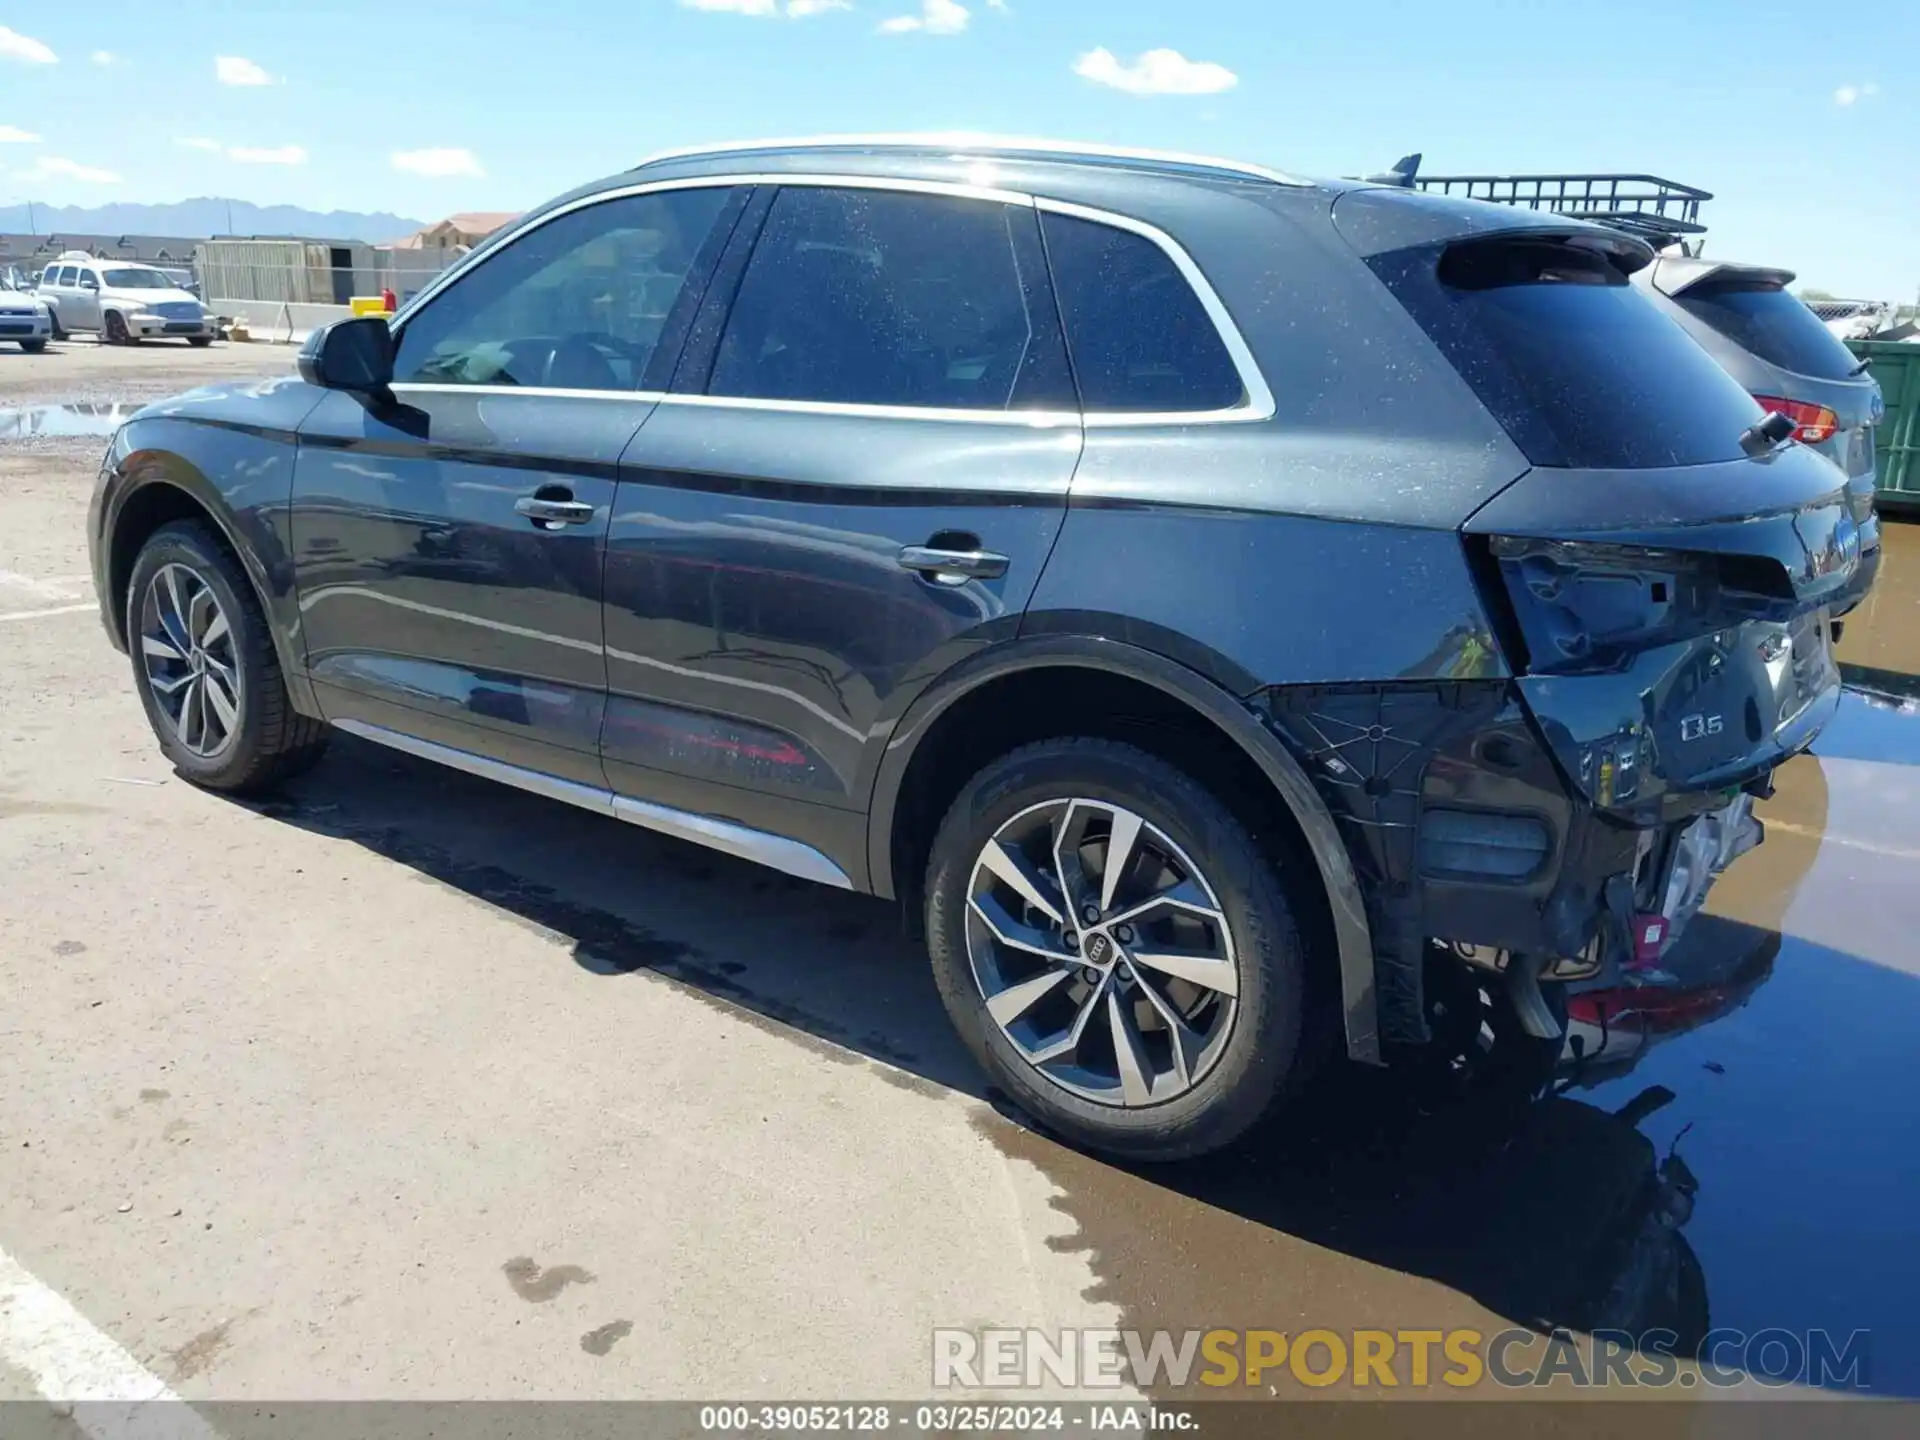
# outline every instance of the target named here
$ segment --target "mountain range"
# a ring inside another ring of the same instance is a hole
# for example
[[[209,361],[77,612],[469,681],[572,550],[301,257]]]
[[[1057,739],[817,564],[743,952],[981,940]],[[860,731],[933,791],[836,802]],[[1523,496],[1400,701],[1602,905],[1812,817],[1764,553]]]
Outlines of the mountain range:
[[[205,196],[170,204],[115,203],[95,207],[32,205],[18,204],[0,205],[0,233],[141,235],[198,238],[221,235],[279,236],[386,243],[422,229],[427,222],[383,212],[312,211],[292,205],[259,206],[245,201]]]

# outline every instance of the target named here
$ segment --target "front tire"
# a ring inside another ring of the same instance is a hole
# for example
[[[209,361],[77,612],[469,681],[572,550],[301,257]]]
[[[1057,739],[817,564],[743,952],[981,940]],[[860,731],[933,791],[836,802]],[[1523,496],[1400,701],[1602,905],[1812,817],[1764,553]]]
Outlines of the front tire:
[[[48,343],[46,339],[28,339],[19,342],[21,350],[28,354],[39,354],[45,351]]]
[[[126,345],[134,342],[123,317],[119,312],[109,311],[104,318],[103,342],[109,345]]]
[[[232,555],[205,523],[179,520],[159,528],[149,539],[134,564],[127,600],[126,629],[135,678],[147,716],[165,754],[182,777],[209,789],[236,793],[269,789],[317,763],[329,735],[325,723],[299,714],[291,704],[266,619],[253,587]]]
[[[190,336],[187,343],[194,348],[208,348],[212,342],[212,337],[204,336]]]
[[[1305,1078],[1306,961],[1292,907],[1269,859],[1225,804],[1182,772],[1131,745],[1070,737],[1028,745],[989,764],[962,790],[935,837],[927,879],[927,937],[935,978],[952,1021],[979,1062],[1023,1109],[1071,1143],[1131,1160],[1170,1161],[1214,1151],[1241,1137]]]

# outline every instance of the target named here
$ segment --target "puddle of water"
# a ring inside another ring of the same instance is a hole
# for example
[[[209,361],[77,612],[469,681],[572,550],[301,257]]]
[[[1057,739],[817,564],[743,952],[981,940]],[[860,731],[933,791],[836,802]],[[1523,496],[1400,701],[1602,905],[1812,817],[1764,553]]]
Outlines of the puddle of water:
[[[145,402],[120,402],[116,403],[79,403],[0,410],[0,441],[61,437],[109,437],[126,420],[142,407]]]
[[[1920,526],[1890,526],[1889,555],[1873,602],[1850,621],[1841,651],[1850,692],[1812,752],[1781,768],[1775,796],[1761,807],[1768,840],[1735,865],[1667,962],[1674,985],[1608,1002],[1604,1027],[1576,1015],[1588,1060],[1567,1062],[1550,1094],[1452,1090],[1430,1078],[1335,1068],[1268,1139],[1201,1163],[1129,1172],[1071,1152],[996,1120],[982,1126],[995,1142],[1048,1173],[1097,1282],[1088,1298],[1118,1306],[1130,1328],[1500,1328],[1507,1323],[1675,1330],[1683,1350],[1710,1328],[1826,1330],[1838,1347],[1865,1330],[1874,1393],[1920,1397],[1920,1255],[1911,1220],[1920,1192],[1920,1107],[1914,1104],[1913,1036],[1920,1033],[1919,888],[1912,884],[1920,828]]]
[[[1873,591],[1848,618],[1836,658],[1855,672],[1873,672],[1908,677],[1914,690],[1920,690],[1920,682],[1911,679],[1920,675],[1920,522],[1883,516],[1881,529],[1883,558]]]

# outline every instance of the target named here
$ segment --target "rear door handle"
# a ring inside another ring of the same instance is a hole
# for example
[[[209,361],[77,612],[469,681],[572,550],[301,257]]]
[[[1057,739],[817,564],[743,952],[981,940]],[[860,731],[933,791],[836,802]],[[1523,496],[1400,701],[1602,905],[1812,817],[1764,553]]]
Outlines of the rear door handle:
[[[1005,575],[1009,565],[1008,556],[979,549],[963,550],[942,549],[924,546],[908,546],[899,551],[898,562],[903,568],[921,573],[938,583],[951,586],[961,585],[972,579],[992,579]]]
[[[593,520],[596,510],[592,504],[571,499],[550,498],[535,494],[517,499],[514,506],[516,513],[533,521],[535,525],[545,529],[554,529],[569,525],[585,524]]]

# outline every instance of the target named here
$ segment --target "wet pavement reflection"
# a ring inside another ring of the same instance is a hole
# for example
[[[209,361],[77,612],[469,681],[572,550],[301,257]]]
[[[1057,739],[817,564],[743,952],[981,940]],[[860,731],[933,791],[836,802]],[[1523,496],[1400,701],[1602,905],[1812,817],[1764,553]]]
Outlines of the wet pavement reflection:
[[[0,410],[0,441],[42,438],[108,437],[146,402],[120,403],[75,403]]]
[[[1913,1056],[1920,1025],[1920,726],[1920,562],[1920,526],[1889,524],[1885,567],[1872,603],[1849,620],[1840,651],[1852,692],[1813,751],[1782,768],[1775,797],[1761,807],[1768,841],[1725,876],[1704,913],[1666,959],[1671,986],[1576,1003],[1558,1075],[1541,1087],[1387,1076],[1340,1065],[1306,1096],[1289,1128],[1234,1155],[1182,1167],[1118,1171],[998,1123],[983,1128],[1054,1177],[1079,1234],[1062,1244],[1085,1253],[1100,1281],[1090,1298],[1118,1305],[1121,1325],[1147,1328],[1547,1326],[1674,1329],[1685,1344],[1712,1329],[1867,1332],[1872,1390],[1920,1397],[1920,1224],[1920,1113]]]

